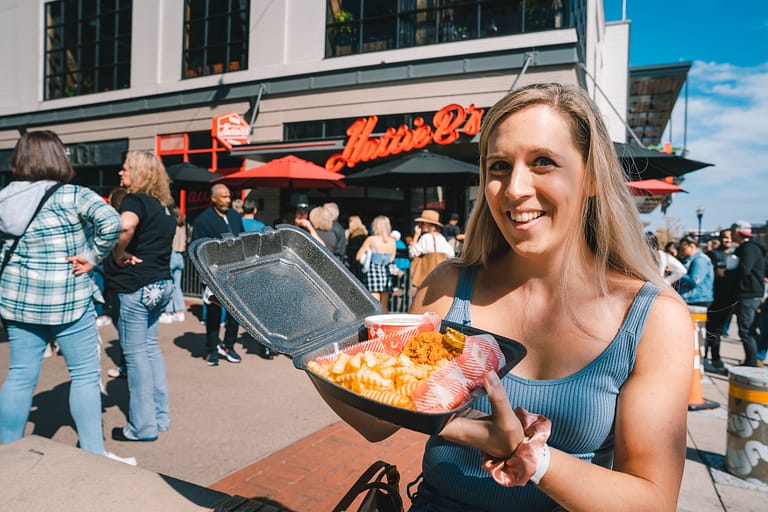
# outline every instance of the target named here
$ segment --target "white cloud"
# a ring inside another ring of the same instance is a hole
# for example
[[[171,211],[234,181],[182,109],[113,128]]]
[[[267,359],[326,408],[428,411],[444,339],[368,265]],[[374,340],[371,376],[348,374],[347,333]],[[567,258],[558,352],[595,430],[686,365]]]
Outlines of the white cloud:
[[[761,224],[768,220],[768,86],[768,62],[754,67],[738,67],[730,64],[696,61],[689,72],[687,126],[687,158],[715,164],[710,167],[688,174],[682,186],[689,194],[676,194],[667,214],[680,220],[687,230],[697,229],[696,209],[702,207],[706,210],[702,224],[703,229],[715,229],[719,226],[726,226],[738,218]],[[685,109],[685,101],[682,94],[677,102],[672,121],[674,146],[682,146]],[[664,227],[663,214],[658,211],[643,217],[652,223],[652,227]],[[662,140],[669,140],[669,130]]]

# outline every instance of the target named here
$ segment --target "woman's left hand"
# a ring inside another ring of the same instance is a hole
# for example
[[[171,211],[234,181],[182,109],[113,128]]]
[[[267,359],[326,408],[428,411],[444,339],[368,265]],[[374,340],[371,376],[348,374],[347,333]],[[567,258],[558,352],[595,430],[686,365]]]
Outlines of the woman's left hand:
[[[484,384],[491,406],[492,416],[473,417],[465,416],[457,417],[450,421],[439,434],[446,439],[478,449],[494,458],[505,459],[512,455],[524,437],[523,427],[510,404],[508,396],[497,374],[493,370],[485,374]]]
[[[72,263],[73,271],[75,275],[80,275],[85,274],[91,271],[95,267],[82,255],[77,255],[75,256],[66,257],[66,261]]]
[[[127,252],[120,253],[114,254],[114,259],[117,265],[121,267],[126,267],[130,265],[135,265],[143,262],[143,260],[134,255]]]

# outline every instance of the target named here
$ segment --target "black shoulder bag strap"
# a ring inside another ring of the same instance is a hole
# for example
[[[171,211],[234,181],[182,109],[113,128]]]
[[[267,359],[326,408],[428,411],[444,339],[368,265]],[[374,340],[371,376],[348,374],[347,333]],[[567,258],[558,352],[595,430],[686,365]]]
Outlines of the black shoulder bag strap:
[[[57,189],[61,187],[64,183],[56,183],[47,190],[43,196],[23,232],[17,237],[13,241],[11,245],[5,253],[2,263],[0,266],[0,274],[1,276],[18,244],[20,240],[24,235],[33,221],[44,205]]]
[[[400,476],[396,466],[380,460],[372,464],[359,478],[333,510],[333,512],[348,512],[349,508],[358,496],[365,492],[365,496],[357,512],[403,512],[403,503],[399,491]]]

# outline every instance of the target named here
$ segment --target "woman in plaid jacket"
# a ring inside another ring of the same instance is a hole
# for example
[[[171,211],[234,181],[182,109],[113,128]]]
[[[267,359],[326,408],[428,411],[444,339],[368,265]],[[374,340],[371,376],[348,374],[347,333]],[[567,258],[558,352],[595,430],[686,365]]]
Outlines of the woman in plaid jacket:
[[[81,448],[99,455],[114,456],[105,452],[102,432],[99,353],[94,300],[103,300],[89,272],[109,253],[120,235],[121,223],[118,213],[91,189],[69,184],[76,174],[66,155],[66,149],[56,134],[50,131],[27,132],[18,142],[11,158],[11,172],[16,180],[0,191],[0,230],[6,238],[2,252],[4,257],[9,246],[8,239],[21,237],[0,278],[0,314],[6,323],[10,342],[10,367],[0,395],[0,442],[7,443],[23,437],[46,346],[50,339],[56,339],[64,356],[71,377],[70,396],[70,411],[75,423]],[[36,217],[34,213],[45,192],[57,183],[64,184],[49,197]]]

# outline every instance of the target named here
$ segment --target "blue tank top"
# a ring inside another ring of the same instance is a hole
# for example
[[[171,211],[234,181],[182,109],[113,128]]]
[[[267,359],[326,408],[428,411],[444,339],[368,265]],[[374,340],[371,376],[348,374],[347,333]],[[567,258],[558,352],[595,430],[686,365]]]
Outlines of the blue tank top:
[[[551,380],[530,380],[508,374],[501,380],[514,406],[521,406],[530,412],[542,414],[552,420],[552,430],[549,445],[584,460],[610,468],[613,461],[613,429],[618,393],[633,369],[637,344],[643,331],[650,307],[661,289],[650,283],[645,283],[638,292],[618,333],[602,353],[582,370],[563,378]],[[476,450],[449,442],[438,436],[432,436],[428,442],[423,460],[424,479],[419,491],[422,499],[415,500],[412,510],[513,511],[551,511],[558,505],[532,484],[521,487],[504,487],[499,485],[480,466],[480,453]],[[477,267],[468,267],[461,270],[455,298],[445,320],[471,326],[470,303]],[[473,404],[475,408],[490,414],[490,402],[484,397]],[[426,501],[430,502],[431,508],[422,508]]]
[[[392,257],[392,253],[385,253],[371,252],[371,259],[370,264],[384,266],[388,265],[389,261]]]

